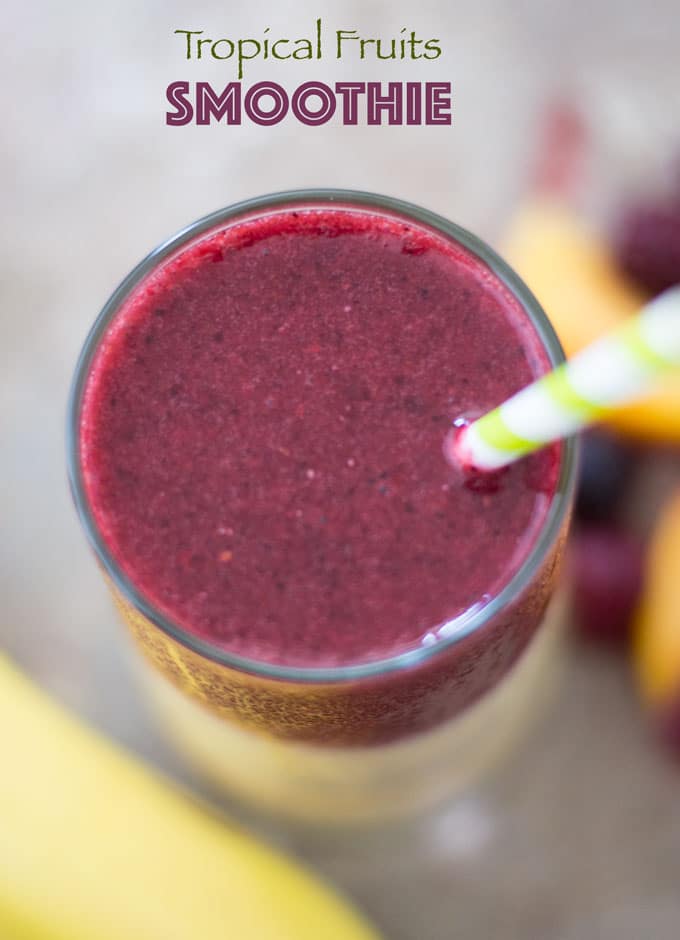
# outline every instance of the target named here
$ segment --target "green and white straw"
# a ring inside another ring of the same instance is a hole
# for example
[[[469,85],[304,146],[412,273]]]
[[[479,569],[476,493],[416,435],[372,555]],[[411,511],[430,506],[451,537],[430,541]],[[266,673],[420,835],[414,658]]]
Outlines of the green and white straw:
[[[680,367],[680,286],[666,291],[643,308],[639,315],[625,321],[622,326],[589,346],[574,357],[516,394],[501,405],[465,427],[447,443],[448,455],[467,467],[483,470],[497,469],[553,441],[569,435],[603,418],[616,405],[642,392],[662,371]]]

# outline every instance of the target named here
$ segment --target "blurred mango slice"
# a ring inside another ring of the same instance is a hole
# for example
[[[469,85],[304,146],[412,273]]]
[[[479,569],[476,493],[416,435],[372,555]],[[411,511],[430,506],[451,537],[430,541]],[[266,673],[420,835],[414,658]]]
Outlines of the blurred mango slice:
[[[680,696],[680,488],[664,508],[657,522],[648,548],[644,586],[634,625],[634,662],[639,688],[644,701],[654,708],[663,708]]]
[[[528,201],[516,214],[501,246],[501,252],[534,293],[551,320],[568,357],[614,326],[622,319],[635,313],[646,298],[617,268],[607,246],[570,211],[556,201],[545,198]],[[680,443],[680,377],[675,375],[661,379],[653,393],[618,409],[607,423],[617,431],[641,440]]]
[[[0,655],[0,740],[3,744],[0,788],[0,939],[11,940],[227,940],[379,940],[377,935],[362,918],[328,888],[301,867],[210,813],[176,788],[69,716]]]

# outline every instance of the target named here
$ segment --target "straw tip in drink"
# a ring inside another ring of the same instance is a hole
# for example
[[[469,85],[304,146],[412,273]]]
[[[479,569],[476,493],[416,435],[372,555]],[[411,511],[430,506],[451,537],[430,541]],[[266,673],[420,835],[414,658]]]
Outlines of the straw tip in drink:
[[[452,428],[447,433],[443,442],[443,455],[451,467],[457,470],[470,471],[476,470],[470,449],[466,444],[466,432],[470,422],[462,418],[455,421]]]
[[[474,453],[469,440],[469,429],[471,422],[462,418],[454,422],[454,426],[447,432],[443,442],[443,453],[446,461],[455,472],[461,484],[466,488],[473,491],[488,494],[497,492],[503,487],[507,469],[506,465],[495,468],[483,468],[474,460]]]

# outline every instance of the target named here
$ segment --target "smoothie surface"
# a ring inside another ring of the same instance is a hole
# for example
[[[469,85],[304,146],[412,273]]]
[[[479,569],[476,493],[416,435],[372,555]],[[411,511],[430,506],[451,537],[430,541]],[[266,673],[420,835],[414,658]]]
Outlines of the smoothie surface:
[[[114,559],[147,599],[178,626],[229,651],[256,660],[309,667],[366,662],[431,643],[455,630],[452,619],[491,598],[524,561],[542,527],[558,478],[559,446],[512,465],[485,487],[470,486],[444,459],[441,444],[454,418],[481,414],[549,368],[548,357],[520,304],[482,262],[447,237],[402,218],[358,207],[290,208],[240,221],[187,247],[148,277],[118,311],[95,355],[82,402],[80,450],[86,493],[97,525]]]

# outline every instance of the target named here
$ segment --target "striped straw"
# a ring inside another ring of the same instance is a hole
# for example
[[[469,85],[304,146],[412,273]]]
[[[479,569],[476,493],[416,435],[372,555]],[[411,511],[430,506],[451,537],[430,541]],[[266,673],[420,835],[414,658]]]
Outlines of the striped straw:
[[[622,326],[589,346],[573,358],[519,392],[498,407],[462,429],[448,440],[445,449],[449,457],[466,467],[484,470],[500,468],[548,443],[571,434],[606,416],[615,405],[640,393],[663,371],[680,365],[680,286],[669,289],[644,307],[638,316],[626,320]]]

